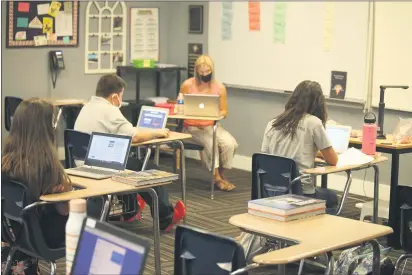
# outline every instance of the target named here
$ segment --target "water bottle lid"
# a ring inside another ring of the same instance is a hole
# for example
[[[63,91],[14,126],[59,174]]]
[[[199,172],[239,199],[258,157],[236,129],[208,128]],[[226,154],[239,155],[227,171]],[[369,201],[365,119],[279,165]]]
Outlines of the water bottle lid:
[[[376,116],[373,112],[369,112],[365,114],[364,119],[364,123],[372,124],[376,122]]]

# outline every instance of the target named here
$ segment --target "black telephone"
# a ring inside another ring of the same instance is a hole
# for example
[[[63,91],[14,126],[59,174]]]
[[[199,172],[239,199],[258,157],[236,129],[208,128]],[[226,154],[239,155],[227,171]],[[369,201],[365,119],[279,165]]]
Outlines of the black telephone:
[[[60,70],[64,70],[65,68],[64,60],[62,51],[50,51],[49,54],[50,64],[50,68],[51,76],[53,84],[53,88],[55,88],[56,83],[57,79],[57,75]]]

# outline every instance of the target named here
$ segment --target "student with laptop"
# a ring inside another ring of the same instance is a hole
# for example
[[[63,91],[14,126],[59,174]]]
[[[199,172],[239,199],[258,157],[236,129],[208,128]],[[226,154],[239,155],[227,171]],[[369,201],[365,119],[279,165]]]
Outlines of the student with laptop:
[[[38,200],[41,195],[48,194],[59,193],[72,190],[72,185],[70,179],[66,174],[62,165],[59,160],[54,142],[54,131],[53,126],[56,122],[57,112],[53,105],[49,102],[41,99],[32,98],[25,100],[19,105],[14,114],[13,121],[10,132],[6,140],[2,149],[2,163],[1,167],[2,177],[2,181],[7,178],[15,180],[27,186],[33,199]],[[68,203],[60,203],[58,204],[48,204],[38,209],[41,231],[39,234],[43,234],[45,240],[50,248],[55,248],[64,246],[65,240],[65,226],[68,218],[69,208]],[[37,259],[32,259],[27,256],[20,260],[24,263],[22,266],[25,270],[22,274],[31,268],[33,264],[37,264]],[[100,213],[102,208],[94,209],[95,205],[87,205],[88,211],[96,212]],[[17,225],[11,224],[14,233],[18,232]]]
[[[101,77],[97,84],[96,95],[91,97],[90,101],[84,105],[79,114],[75,123],[74,130],[89,133],[95,132],[128,136],[132,137],[132,143],[142,142],[157,138],[165,138],[169,136],[170,131],[164,127],[157,129],[150,129],[142,127],[134,127],[123,115],[119,109],[122,105],[122,101],[124,90],[126,83],[119,77],[113,74],[109,74]],[[178,201],[174,208],[169,202],[167,191],[162,187],[153,188],[157,193],[159,200],[159,208],[160,228],[165,231],[168,231],[186,215],[185,207],[182,201]],[[142,167],[142,162],[135,157],[129,157],[127,161],[126,169],[140,171]],[[152,206],[152,200],[149,192],[138,192],[145,202]],[[140,212],[144,206],[143,202],[139,200]],[[134,200],[138,197],[133,194],[130,198]],[[150,169],[149,164],[147,169]],[[137,216],[141,213],[137,213]]]
[[[284,112],[268,123],[264,133],[261,151],[265,153],[282,156],[294,159],[298,165],[299,171],[314,167],[317,154],[320,151],[321,156],[331,165],[336,165],[338,161],[338,157],[328,138],[325,128],[325,124],[327,120],[327,111],[324,96],[321,87],[318,82],[310,81],[303,81],[297,86],[286,104]],[[327,208],[335,208],[338,202],[336,193],[330,190],[321,188],[315,188],[313,178],[302,179],[302,190],[304,195],[326,200]]]
[[[232,168],[233,157],[238,146],[237,142],[234,137],[219,124],[216,134],[217,147],[215,163],[217,167],[211,167],[212,160],[213,129],[214,121],[210,120],[194,120],[186,119],[184,122],[184,131],[192,135],[192,140],[196,143],[203,145],[204,149],[202,153],[202,159],[206,164],[209,169],[215,169],[215,184],[218,189],[224,191],[232,191],[235,187],[225,176],[225,171]],[[226,89],[223,84],[214,79],[214,67],[212,59],[206,55],[202,55],[196,60],[193,78],[188,79],[182,84],[180,92],[185,95],[185,111],[185,115],[189,115],[186,110],[193,108],[190,104],[186,97],[190,97],[193,95],[205,95],[209,96],[209,101],[215,97],[219,98],[220,111],[214,116],[222,116],[226,117],[228,113],[227,100],[227,94]],[[190,100],[197,100],[194,97]],[[203,114],[205,117],[207,114]]]

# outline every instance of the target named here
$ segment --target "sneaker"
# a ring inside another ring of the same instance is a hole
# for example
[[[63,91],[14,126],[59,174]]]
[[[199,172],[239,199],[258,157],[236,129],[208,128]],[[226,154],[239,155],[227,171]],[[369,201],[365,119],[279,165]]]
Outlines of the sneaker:
[[[173,229],[175,224],[179,223],[186,215],[186,209],[184,204],[182,201],[178,201],[175,206],[174,209],[174,213],[171,224],[164,229],[163,231],[166,233]]]

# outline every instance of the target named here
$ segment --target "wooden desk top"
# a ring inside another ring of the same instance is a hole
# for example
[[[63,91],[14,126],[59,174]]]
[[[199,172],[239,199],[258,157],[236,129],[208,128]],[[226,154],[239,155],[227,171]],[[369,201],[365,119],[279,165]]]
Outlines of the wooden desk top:
[[[41,196],[39,200],[54,202],[63,201],[67,201],[75,199],[93,197],[112,194],[116,194],[128,192],[132,192],[136,191],[140,189],[145,189],[157,186],[166,185],[172,182],[166,182],[158,184],[146,185],[139,187],[134,186],[112,180],[111,178],[99,180],[74,176],[70,176],[73,186],[81,187],[86,189],[76,190],[62,193],[46,195]]]
[[[287,222],[281,222],[248,214],[240,214],[230,218],[229,223],[250,232],[254,232],[265,236],[298,242],[298,244],[282,249],[255,256],[252,261],[261,264],[285,264],[297,261],[349,246],[354,246],[366,241],[390,234],[393,232],[392,228],[385,226],[325,214],[305,219]]]
[[[193,136],[192,135],[184,133],[175,132],[171,131],[170,134],[171,135],[167,138],[162,138],[150,140],[145,142],[137,143],[132,143],[132,147],[140,146],[145,145],[151,145],[153,144],[169,142],[179,140],[189,139]]]
[[[54,106],[59,107],[63,106],[78,105],[83,105],[87,103],[87,100],[79,99],[64,98],[60,98],[58,99],[50,99]]]
[[[304,170],[303,173],[307,174],[318,175],[322,175],[335,173],[344,171],[353,170],[370,166],[371,164],[375,164],[383,162],[388,160],[388,158],[380,155],[375,157],[375,158],[372,162],[362,165],[353,165],[340,167],[332,166],[317,167],[309,169]]]
[[[396,150],[403,149],[408,149],[412,148],[412,143],[406,144],[397,144],[393,143],[393,136],[390,134],[386,134],[386,138],[385,140],[377,139],[377,147],[391,149],[398,149]],[[350,140],[350,144],[362,144],[362,137],[361,139],[362,131],[360,130],[353,130],[352,133],[356,133],[358,137],[351,137]]]
[[[223,117],[225,116],[213,117],[207,117],[195,116],[191,116],[179,115],[175,114],[173,115],[169,115],[168,118],[175,119],[184,119],[201,120],[206,120],[219,121],[225,118]]]

